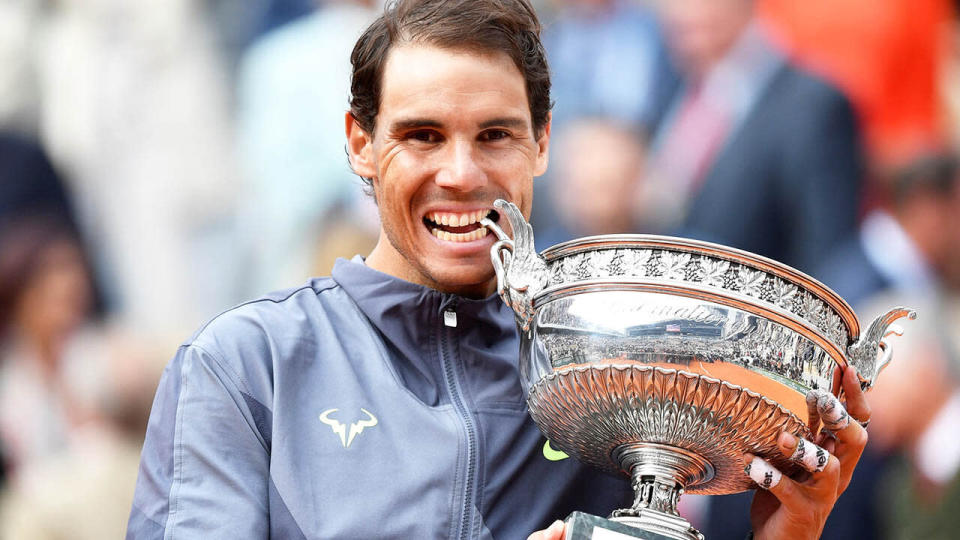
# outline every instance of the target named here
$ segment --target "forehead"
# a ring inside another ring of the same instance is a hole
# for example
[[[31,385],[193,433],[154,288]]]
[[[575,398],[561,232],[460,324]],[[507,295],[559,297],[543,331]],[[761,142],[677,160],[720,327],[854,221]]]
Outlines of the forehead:
[[[401,45],[391,49],[384,67],[378,123],[398,116],[439,117],[474,119],[488,115],[501,115],[521,116],[529,122],[530,114],[524,78],[518,69],[506,53],[477,53],[414,43]]]

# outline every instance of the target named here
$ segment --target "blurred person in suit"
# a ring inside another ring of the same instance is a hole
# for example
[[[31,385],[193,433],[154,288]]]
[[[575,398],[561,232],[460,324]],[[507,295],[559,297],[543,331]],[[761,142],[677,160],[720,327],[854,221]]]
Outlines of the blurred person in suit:
[[[654,201],[646,206],[660,211],[655,215],[664,228],[688,235],[731,245],[779,260],[802,270],[811,271],[838,239],[856,228],[861,180],[864,172],[860,136],[851,104],[837,89],[791,64],[754,16],[755,0],[665,0],[657,3],[664,22],[668,44],[683,74],[684,84],[652,141],[647,197]]]
[[[341,201],[351,198],[368,199],[361,194],[344,154],[345,136],[340,132],[332,132],[328,126],[342,123],[344,101],[349,92],[351,47],[363,30],[377,15],[381,0],[330,0],[322,3],[314,13],[266,34],[248,49],[241,62],[238,92],[238,137],[241,159],[243,187],[239,210],[239,220],[250,271],[242,288],[250,293],[283,287],[311,276],[315,240],[302,231],[317,229],[325,213]]]
[[[678,82],[678,76],[668,56],[661,28],[654,12],[642,3],[629,0],[552,0],[557,10],[555,19],[545,30],[544,44],[550,60],[553,77],[551,90],[555,100],[552,117],[553,126],[558,129],[580,117],[613,116],[623,123],[648,128],[658,121],[662,110]]]

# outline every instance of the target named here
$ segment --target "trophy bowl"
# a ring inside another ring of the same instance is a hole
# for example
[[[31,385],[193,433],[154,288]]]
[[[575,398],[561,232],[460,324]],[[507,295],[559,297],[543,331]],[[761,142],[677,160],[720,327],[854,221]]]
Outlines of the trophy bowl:
[[[630,476],[636,497],[632,507],[614,511],[608,529],[644,538],[703,539],[676,511],[681,493],[731,494],[755,487],[743,470],[742,455],[747,452],[763,457],[786,474],[796,472],[796,466],[779,452],[776,441],[782,430],[812,441],[807,422],[806,393],[813,389],[832,389],[835,367],[856,366],[863,388],[869,388],[892,355],[883,337],[900,330],[891,324],[903,316],[916,317],[910,309],[896,308],[878,319],[863,334],[854,311],[838,295],[809,276],[776,261],[725,246],[679,238],[645,235],[590,236],[554,246],[539,254],[534,249],[532,229],[514,204],[497,200],[496,210],[511,223],[512,239],[492,220],[483,221],[500,238],[491,251],[501,297],[514,309],[521,335],[520,371],[530,414],[553,447],[604,471]]]

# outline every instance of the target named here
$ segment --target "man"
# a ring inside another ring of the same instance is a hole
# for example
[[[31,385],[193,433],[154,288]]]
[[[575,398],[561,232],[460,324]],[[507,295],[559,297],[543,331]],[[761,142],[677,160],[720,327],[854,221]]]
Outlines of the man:
[[[919,296],[939,296],[940,280],[950,281],[952,262],[960,242],[960,164],[955,156],[947,152],[936,150],[919,151],[884,175],[890,194],[890,204],[867,215],[859,231],[842,243],[836,253],[825,261],[819,272],[821,279],[854,306],[878,292],[890,289],[909,292]]]
[[[553,453],[526,415],[515,361],[518,347],[512,312],[493,295],[496,286],[488,252],[493,240],[478,224],[497,197],[511,200],[529,216],[533,177],[546,170],[549,142],[549,77],[535,14],[526,0],[401,0],[365,32],[354,49],[351,111],[346,116],[347,149],[353,169],[369,181],[381,213],[380,241],[368,257],[339,262],[329,277],[243,305],[214,319],[181,347],[161,382],[150,421],[128,533],[129,538],[225,537],[243,538],[521,538],[576,508],[598,514],[628,503],[625,481],[596,473]],[[865,443],[865,434],[855,421],[836,434],[839,441],[825,470],[802,482],[783,477],[760,502],[754,530],[760,538],[814,538]],[[852,415],[862,419],[870,416],[850,370],[845,378]],[[539,537],[560,538],[563,526],[555,524]],[[797,442],[785,440],[784,451],[790,453]]]
[[[755,0],[673,0],[657,2],[664,19],[668,44],[684,75],[684,86],[654,137],[649,168],[650,211],[684,234],[718,242],[773,258],[806,272],[812,272],[841,237],[855,231],[863,166],[857,122],[850,103],[836,89],[791,65],[754,15]]]

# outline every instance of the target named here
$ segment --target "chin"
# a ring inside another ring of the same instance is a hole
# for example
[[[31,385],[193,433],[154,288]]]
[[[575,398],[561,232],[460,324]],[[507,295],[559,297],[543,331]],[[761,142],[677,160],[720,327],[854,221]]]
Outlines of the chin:
[[[438,289],[447,292],[451,292],[472,298],[485,297],[495,292],[496,288],[496,278],[488,258],[483,266],[466,264],[452,265],[433,273],[434,278],[438,285]]]

